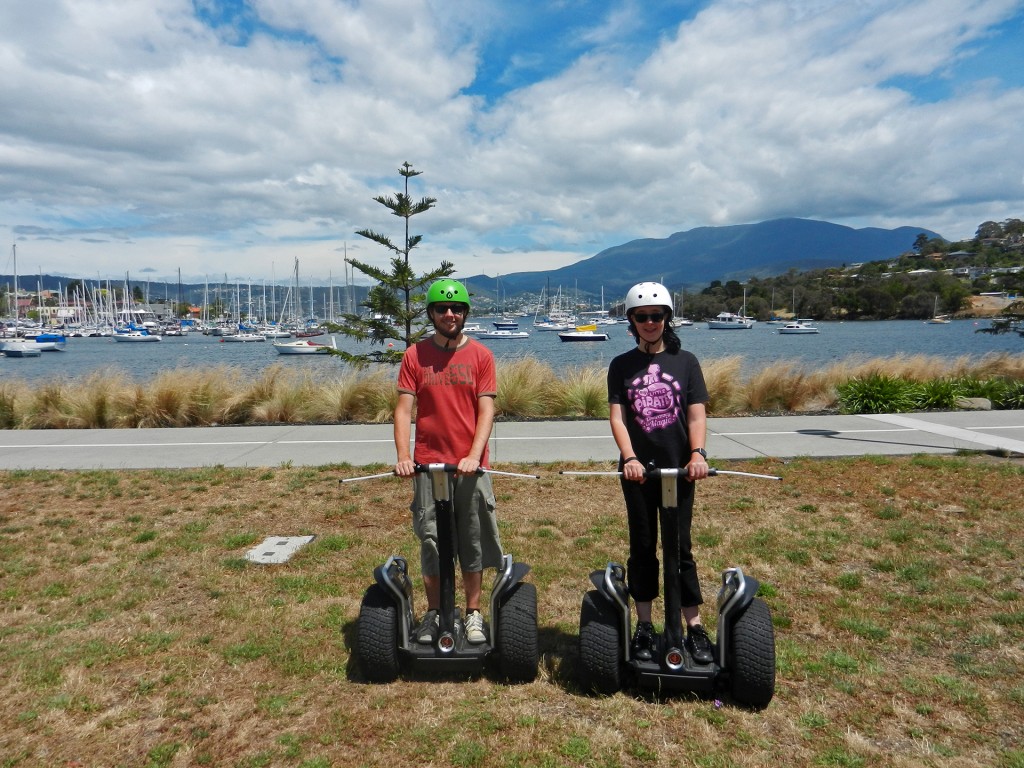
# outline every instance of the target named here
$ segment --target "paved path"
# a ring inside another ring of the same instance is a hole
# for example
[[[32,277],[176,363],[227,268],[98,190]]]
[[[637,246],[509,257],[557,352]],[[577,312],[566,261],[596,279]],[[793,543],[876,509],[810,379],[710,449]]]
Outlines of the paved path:
[[[183,468],[223,465],[234,467],[342,464],[357,466],[394,463],[391,425],[267,426],[117,430],[0,430],[0,470],[30,469]],[[718,418],[709,419],[708,447],[711,460],[809,456],[826,457],[864,455],[951,454],[961,450],[991,452],[1024,456],[1024,410],[1012,411],[966,411],[904,415],[838,415]],[[492,463],[595,461],[611,463],[617,457],[607,421],[498,422],[491,441]]]

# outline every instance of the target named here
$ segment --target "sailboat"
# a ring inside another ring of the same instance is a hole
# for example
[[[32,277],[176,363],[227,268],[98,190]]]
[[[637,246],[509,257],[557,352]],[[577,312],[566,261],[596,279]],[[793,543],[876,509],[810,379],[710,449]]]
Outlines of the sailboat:
[[[678,307],[678,314],[671,321],[671,325],[673,328],[684,327],[689,327],[693,326],[693,321],[685,317],[684,311],[685,301],[685,287],[681,291]]]
[[[951,319],[945,314],[938,314],[938,306],[939,298],[936,294],[934,301],[932,317],[925,321],[928,324],[947,324],[951,323]]]
[[[45,332],[40,332],[31,337],[26,336],[20,325],[20,307],[18,303],[18,279],[16,253],[16,245],[12,245],[12,253],[14,288],[15,312],[15,337],[3,340],[0,344],[0,349],[6,357],[37,357],[44,351],[63,351],[66,344],[66,338],[61,334]],[[41,288],[38,293],[41,297]]]
[[[775,289],[773,286],[770,316],[769,321],[765,321],[770,325],[784,325],[787,321],[776,314],[775,307]],[[795,287],[793,290],[793,299],[791,303],[791,311],[793,312],[795,318]]]

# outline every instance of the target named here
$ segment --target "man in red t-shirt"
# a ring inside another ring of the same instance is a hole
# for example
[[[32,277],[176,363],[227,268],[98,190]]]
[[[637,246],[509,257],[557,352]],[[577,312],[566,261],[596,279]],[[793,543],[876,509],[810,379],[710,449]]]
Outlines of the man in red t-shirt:
[[[430,477],[415,473],[415,464],[444,463],[457,465],[459,471],[450,478],[450,492],[455,519],[455,549],[461,569],[466,601],[465,638],[476,645],[487,641],[480,605],[483,568],[500,566],[502,555],[496,520],[494,495],[489,475],[475,473],[488,462],[488,443],[493,423],[497,389],[493,354],[483,345],[462,333],[470,308],[468,291],[459,281],[443,279],[431,285],[427,295],[427,313],[436,333],[406,350],[398,377],[398,402],[395,410],[394,434],[397,456],[395,475],[413,478],[414,494],[411,506],[414,530],[421,542],[421,568],[429,609],[414,634],[419,643],[434,643],[439,627],[440,585],[436,519]],[[414,401],[416,405],[415,453],[409,455]]]

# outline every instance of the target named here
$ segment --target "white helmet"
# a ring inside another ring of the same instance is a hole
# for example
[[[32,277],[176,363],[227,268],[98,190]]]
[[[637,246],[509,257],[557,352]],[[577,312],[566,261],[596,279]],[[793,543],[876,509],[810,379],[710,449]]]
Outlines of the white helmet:
[[[643,306],[664,306],[671,314],[674,308],[671,294],[664,285],[654,282],[642,282],[629,289],[625,299],[625,310],[628,315],[631,310]]]

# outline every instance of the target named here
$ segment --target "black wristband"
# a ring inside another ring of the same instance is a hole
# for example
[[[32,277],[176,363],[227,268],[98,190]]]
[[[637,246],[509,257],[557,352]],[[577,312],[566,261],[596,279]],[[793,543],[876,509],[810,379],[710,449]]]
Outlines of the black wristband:
[[[700,454],[706,461],[707,458],[707,454],[705,450],[701,448],[695,448],[691,450],[691,454],[696,453]]]
[[[636,457],[634,455],[623,460],[624,465],[632,461],[635,461],[642,464],[642,462]]]

